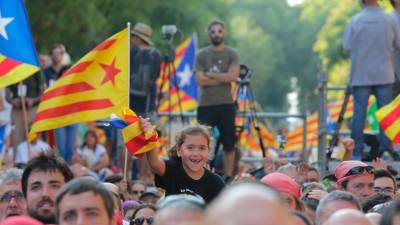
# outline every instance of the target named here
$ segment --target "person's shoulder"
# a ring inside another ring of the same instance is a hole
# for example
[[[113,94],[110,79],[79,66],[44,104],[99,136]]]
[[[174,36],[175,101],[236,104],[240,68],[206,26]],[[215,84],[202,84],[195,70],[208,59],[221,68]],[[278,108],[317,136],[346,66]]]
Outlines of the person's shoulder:
[[[200,56],[204,56],[202,55],[209,54],[211,52],[211,48],[210,46],[206,46],[206,47],[201,48],[203,49],[198,50],[198,51],[197,55]]]
[[[153,47],[151,47],[149,48],[151,53],[157,56],[161,57],[161,53],[160,52],[157,48]]]
[[[47,148],[50,149],[50,145],[46,142],[40,139],[38,139],[38,143],[39,145]]]
[[[207,181],[208,182],[214,184],[212,185],[224,186],[225,184],[221,177],[218,175],[214,173],[213,173],[207,169],[205,171],[205,177],[204,177]]]
[[[225,45],[224,47],[224,51],[228,53],[229,54],[234,54],[238,55],[238,51],[234,48],[230,46]]]
[[[102,153],[102,152],[106,152],[106,148],[101,144],[97,144],[96,146],[96,150]]]
[[[27,141],[24,141],[22,142],[17,145],[17,148],[18,150],[22,149],[27,148]]]

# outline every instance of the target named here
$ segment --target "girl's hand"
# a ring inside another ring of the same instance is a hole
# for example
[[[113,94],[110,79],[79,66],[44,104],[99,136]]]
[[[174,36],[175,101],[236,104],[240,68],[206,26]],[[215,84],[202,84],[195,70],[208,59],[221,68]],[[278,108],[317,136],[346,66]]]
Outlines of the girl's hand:
[[[139,119],[141,126],[142,130],[145,132],[150,132],[154,131],[154,129],[151,123],[150,124],[150,119],[148,118],[143,118],[140,116],[139,115]]]

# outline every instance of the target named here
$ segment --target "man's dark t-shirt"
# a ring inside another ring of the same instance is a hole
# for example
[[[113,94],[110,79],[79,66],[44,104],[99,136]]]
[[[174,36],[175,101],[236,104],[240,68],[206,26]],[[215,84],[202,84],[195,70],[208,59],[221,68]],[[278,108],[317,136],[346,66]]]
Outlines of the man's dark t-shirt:
[[[204,198],[207,203],[211,202],[221,191],[225,187],[224,183],[221,178],[217,175],[212,173],[206,169],[203,177],[198,180],[195,180],[188,176],[184,170],[181,162],[172,160],[166,160],[166,171],[164,176],[155,175],[155,182],[156,186],[165,189],[166,195],[181,194],[193,194],[193,192],[198,195]]]
[[[130,51],[130,68],[131,76],[138,73],[139,68],[141,63],[142,64],[150,65],[150,69],[152,84],[148,93],[146,96],[138,96],[130,92],[130,108],[140,115],[144,115],[149,112],[156,110],[156,79],[160,76],[161,60],[161,56],[158,50],[154,48],[142,49],[134,44]]]

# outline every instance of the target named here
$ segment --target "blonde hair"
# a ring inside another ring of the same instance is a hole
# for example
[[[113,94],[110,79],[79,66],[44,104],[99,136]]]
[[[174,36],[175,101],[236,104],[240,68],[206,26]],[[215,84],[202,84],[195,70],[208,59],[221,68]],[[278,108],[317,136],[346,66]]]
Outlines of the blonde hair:
[[[202,135],[207,141],[207,145],[209,149],[210,145],[210,141],[211,137],[210,130],[211,128],[207,126],[203,125],[189,125],[181,130],[176,136],[175,139],[176,143],[175,144],[170,150],[169,154],[170,158],[174,160],[178,160],[180,159],[177,154],[177,150],[182,146],[185,141],[187,136],[190,135]]]

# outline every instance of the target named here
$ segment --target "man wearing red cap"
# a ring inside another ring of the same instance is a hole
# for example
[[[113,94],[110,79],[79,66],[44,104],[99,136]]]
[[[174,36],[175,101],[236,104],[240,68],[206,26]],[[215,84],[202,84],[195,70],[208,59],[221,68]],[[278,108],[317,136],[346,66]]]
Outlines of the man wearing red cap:
[[[357,197],[359,201],[361,201],[370,196],[375,192],[373,191],[374,185],[374,168],[360,161],[343,161],[336,167],[335,172],[335,176],[337,179],[336,186],[337,184],[338,189],[349,192],[353,194]]]
[[[301,195],[301,189],[300,185],[296,183],[293,179],[285,174],[281,173],[278,173],[274,172],[276,173],[271,173],[267,175],[263,178],[262,177],[261,182],[268,185],[273,188],[279,192],[280,192],[286,203],[288,207],[294,210],[302,210],[302,207],[300,203],[299,199]]]

